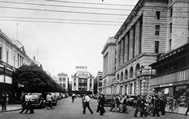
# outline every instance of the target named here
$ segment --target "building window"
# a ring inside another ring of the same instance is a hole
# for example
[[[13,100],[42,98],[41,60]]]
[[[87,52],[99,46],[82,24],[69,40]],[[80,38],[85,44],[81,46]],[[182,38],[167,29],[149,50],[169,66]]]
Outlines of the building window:
[[[171,38],[169,41],[169,52],[171,50],[172,40]]]
[[[173,13],[173,8],[170,8],[170,17],[172,17]]]
[[[6,54],[7,58],[6,57],[6,61],[8,64],[9,56],[9,52],[7,50]]]
[[[159,53],[159,41],[155,41],[155,53]]]
[[[170,33],[172,33],[172,23],[170,23]]]
[[[0,60],[2,60],[2,47],[0,47]]]
[[[159,21],[160,17],[160,11],[156,11],[156,17]]]
[[[159,35],[160,29],[160,25],[156,25],[155,28],[155,35]]]

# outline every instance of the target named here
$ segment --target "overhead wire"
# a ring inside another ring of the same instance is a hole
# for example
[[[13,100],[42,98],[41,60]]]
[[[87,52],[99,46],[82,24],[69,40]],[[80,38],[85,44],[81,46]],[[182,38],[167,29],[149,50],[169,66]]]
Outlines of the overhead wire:
[[[46,1],[56,2],[63,3],[75,3],[73,4],[77,3],[75,4],[81,4],[94,5],[102,5],[115,6],[132,6],[132,7],[136,5],[121,4],[116,4],[110,3],[112,4],[102,3],[104,4],[100,3],[88,2],[79,2],[71,1],[57,0],[43,0]]]
[[[124,23],[117,24],[119,23],[116,24],[112,22],[113,23],[96,23],[93,21],[89,21],[81,22],[81,20],[74,20],[73,22],[67,21],[62,21],[58,20],[58,21],[51,19],[52,20],[46,19],[36,19],[38,18],[34,19],[36,18],[31,19],[26,17],[28,19],[11,19],[11,17],[4,17],[0,16],[0,21],[13,21],[28,22],[34,22],[49,23],[62,23],[66,24],[64,23],[73,24],[79,24],[94,25],[103,25],[116,26],[120,26]],[[155,28],[155,25],[158,25],[153,23],[148,22],[144,22],[146,23],[143,23],[146,28],[152,27],[150,28]],[[187,29],[189,28],[187,26],[183,26],[175,24],[173,24],[172,28]],[[160,28],[169,28],[169,25],[165,23],[161,25]],[[135,25],[127,25],[127,27],[131,27]],[[134,26],[137,27],[139,26]],[[13,18],[15,18],[14,16]]]
[[[74,11],[63,10],[65,11],[61,10],[57,10],[47,9],[40,9],[28,8],[24,7],[26,8],[22,7],[14,7],[4,6],[0,6],[0,8],[16,9],[28,10],[43,11],[53,12],[57,12],[61,13],[59,12],[64,13],[74,13],[85,14],[89,14],[102,15],[106,15],[121,16],[126,16],[126,14],[121,14],[107,13],[93,12],[88,12]]]
[[[23,20],[19,19],[15,20],[7,19],[1,19],[0,17],[0,21],[13,21],[28,22],[33,22],[48,23],[57,23],[61,24],[59,23],[70,24],[78,24],[93,25],[99,25],[114,26],[121,26],[119,24],[115,24],[101,23],[88,23],[84,22],[86,23],[78,22],[71,22],[67,21],[69,22],[63,21],[54,21],[40,20]]]
[[[76,8],[87,9],[91,9],[106,10],[115,10],[124,11],[122,10],[126,11],[130,11],[133,9],[122,9],[118,8],[120,9],[114,8],[107,8],[93,7],[87,7],[79,6],[75,6],[71,5],[73,6],[67,5],[68,6],[64,5],[52,5],[48,4],[36,3],[21,2],[9,1],[0,1],[2,3],[18,4],[29,5],[34,5],[32,6],[37,5],[43,6],[54,7],[59,7],[72,8]]]

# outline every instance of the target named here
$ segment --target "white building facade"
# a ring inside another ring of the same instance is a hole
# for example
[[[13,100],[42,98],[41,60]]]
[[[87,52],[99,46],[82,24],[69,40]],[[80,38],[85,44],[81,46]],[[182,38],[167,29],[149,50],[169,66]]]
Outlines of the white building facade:
[[[18,68],[23,65],[29,65],[33,62],[34,63],[36,62],[29,57],[28,57],[24,49],[24,46],[17,40],[12,40],[1,31],[0,32],[0,83],[11,84],[12,84],[12,74],[15,69]]]
[[[82,94],[85,93],[90,93],[92,94],[94,90],[93,91],[94,85],[94,78],[89,72],[86,66],[76,66],[76,72],[72,77],[72,92],[79,93],[79,94],[82,93]]]

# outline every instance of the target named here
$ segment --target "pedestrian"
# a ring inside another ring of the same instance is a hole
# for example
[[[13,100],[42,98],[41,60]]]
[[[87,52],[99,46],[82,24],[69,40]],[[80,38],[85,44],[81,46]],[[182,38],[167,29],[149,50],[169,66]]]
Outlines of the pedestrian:
[[[160,101],[158,97],[159,96],[155,96],[154,105],[154,109],[153,116],[157,115],[157,117],[161,116],[159,115],[160,105]]]
[[[116,97],[116,104],[115,111],[120,112],[121,111],[120,104],[120,96],[118,94]]]
[[[141,105],[141,111],[140,115],[142,118],[144,114],[145,117],[149,114],[145,111],[147,111],[147,107],[146,96],[142,96]]]
[[[1,95],[1,99],[2,111],[6,111],[7,98],[7,94],[4,90]]]
[[[53,98],[51,94],[52,93],[48,93],[46,97],[46,104],[49,104],[47,106],[51,108],[52,109],[53,109],[52,104]],[[48,109],[48,108],[47,107],[47,109]]]
[[[30,114],[33,114],[34,112],[32,104],[33,99],[32,94],[33,93],[28,93],[27,98],[28,99],[26,99],[28,104],[26,105],[28,105],[27,108],[26,112],[25,113],[29,112],[27,111],[30,110]]]
[[[160,97],[160,111],[162,115],[165,115],[165,110],[166,102],[164,96]]]
[[[25,100],[26,93],[24,93],[21,98],[22,106],[22,110],[18,113],[22,114],[27,108],[27,106],[28,106],[26,101]]]
[[[99,102],[99,107],[100,115],[102,116],[105,112],[104,106],[105,100],[105,98],[103,94],[101,94]]]
[[[189,97],[187,100],[187,109],[185,113],[185,116],[187,116],[187,114],[189,111]]]
[[[84,108],[86,103],[85,96],[87,95],[84,94],[82,98],[82,111],[84,114]]]
[[[88,94],[86,94],[85,99],[86,101],[84,107],[83,114],[87,113],[86,112],[86,108],[88,108],[91,114],[93,114],[93,111],[91,110],[89,102],[90,102],[90,96],[89,98]]]
[[[146,105],[145,98],[144,100],[142,96],[138,96],[136,107],[136,109],[134,113],[134,117],[137,117],[138,112],[140,112],[140,115],[142,118],[143,114],[146,118],[147,114],[147,113],[144,108],[145,108],[145,103]]]
[[[73,92],[72,97],[72,103],[74,103],[75,95]]]
[[[115,111],[115,107],[116,101],[115,95],[112,95],[111,100],[110,107],[110,111]]]
[[[134,113],[134,117],[137,117],[138,112],[142,110],[141,107],[141,100],[142,100],[141,96],[137,96],[137,101],[136,108]]]
[[[126,107],[127,103],[127,95],[125,95],[122,100],[121,102],[123,106],[122,105],[122,109],[121,112],[124,113],[128,113],[127,106]]]
[[[100,94],[97,98],[97,108],[96,112],[98,113],[100,110],[100,103],[99,105],[101,96]]]

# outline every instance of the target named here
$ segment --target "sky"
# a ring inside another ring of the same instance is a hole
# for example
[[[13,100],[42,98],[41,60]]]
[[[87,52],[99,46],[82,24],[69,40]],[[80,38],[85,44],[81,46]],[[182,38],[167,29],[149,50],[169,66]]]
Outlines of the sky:
[[[87,66],[89,72],[94,76],[96,76],[98,71],[103,71],[103,56],[101,52],[105,44],[109,37],[113,37],[117,32],[138,0],[71,0],[0,0],[0,29],[11,39],[19,40],[23,45],[28,56],[32,58],[35,57],[35,59],[41,63],[45,71],[52,75],[56,75],[63,72],[68,74],[69,76],[73,75],[76,71],[76,66]]]

